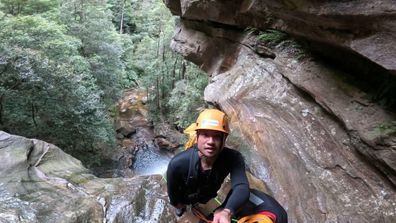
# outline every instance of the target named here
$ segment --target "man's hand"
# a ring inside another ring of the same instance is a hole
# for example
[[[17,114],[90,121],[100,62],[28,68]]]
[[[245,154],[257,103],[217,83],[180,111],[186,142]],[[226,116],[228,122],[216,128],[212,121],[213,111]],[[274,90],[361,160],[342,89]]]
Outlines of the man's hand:
[[[228,209],[221,209],[223,210],[219,210],[214,213],[214,217],[212,223],[231,223],[231,211]]]

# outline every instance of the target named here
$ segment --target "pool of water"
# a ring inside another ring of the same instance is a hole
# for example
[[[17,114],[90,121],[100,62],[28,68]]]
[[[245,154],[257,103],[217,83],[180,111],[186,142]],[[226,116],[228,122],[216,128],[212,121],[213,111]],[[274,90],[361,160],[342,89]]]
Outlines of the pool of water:
[[[138,151],[135,157],[135,160],[131,168],[137,176],[138,175],[146,175],[161,174],[161,175],[165,174],[166,170],[167,170],[167,166],[170,160],[170,156],[164,152],[160,151],[156,148],[154,147],[148,146],[145,148],[143,148]]]

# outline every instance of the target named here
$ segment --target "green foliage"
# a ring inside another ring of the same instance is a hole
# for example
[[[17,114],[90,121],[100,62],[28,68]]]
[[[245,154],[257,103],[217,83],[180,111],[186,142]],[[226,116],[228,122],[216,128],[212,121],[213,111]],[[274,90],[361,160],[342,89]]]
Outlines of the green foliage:
[[[198,68],[186,62],[168,47],[174,30],[174,24],[172,16],[161,0],[140,1],[136,0],[62,0],[0,0],[0,87],[0,128],[12,133],[41,139],[57,145],[89,165],[99,162],[101,155],[115,146],[115,139],[109,116],[116,114],[114,104],[122,89],[133,87],[147,87],[149,94],[149,105],[151,113],[158,117],[163,114],[180,127],[185,127],[195,115],[190,115],[199,107],[203,105],[202,92],[207,83],[207,76],[201,73]]]
[[[190,80],[188,79],[184,79],[177,82],[175,87],[172,91],[169,100],[167,104],[172,112],[169,115],[169,119],[175,123],[180,129],[184,129],[189,125],[194,122],[199,112],[198,108],[202,108],[204,104],[203,97],[203,91],[208,83],[208,77],[202,72],[200,75],[198,72],[196,76]],[[191,68],[195,70],[197,68]]]
[[[386,124],[382,124],[378,126],[373,129],[373,133],[377,136],[385,136],[396,135],[396,121],[392,121],[391,123]]]
[[[45,17],[56,17],[57,13],[50,14],[43,14],[7,16],[0,21],[0,72],[1,77],[0,82],[0,125],[1,129],[17,134],[41,139],[56,144],[72,154],[92,154],[87,164],[98,161],[97,157],[107,148],[115,146],[114,133],[110,121],[107,117],[107,112],[103,97],[104,90],[98,84],[98,78],[92,68],[92,58],[99,60],[98,57],[89,58],[81,53],[81,49],[84,45],[83,40],[68,33],[69,26],[51,21]],[[104,55],[110,51],[105,51]]]
[[[136,16],[133,12],[137,10],[133,7],[135,6],[137,1],[135,0],[110,0],[108,1],[109,9],[113,12],[113,16],[114,15],[112,20],[115,25],[116,28],[119,33],[125,33],[130,34],[134,32],[135,32],[136,27],[134,19]]]
[[[308,55],[307,52],[303,46],[298,42],[292,38],[290,37],[285,33],[277,30],[269,29],[262,31],[256,28],[252,27],[249,27],[244,31],[252,35],[256,35],[258,40],[262,42],[267,46],[271,48],[273,48],[280,45],[283,47],[287,47],[290,53],[295,56],[297,60],[300,60],[304,58]]]
[[[175,54],[169,47],[174,28],[174,21],[169,11],[161,0],[152,0],[148,1],[131,1],[134,15],[131,20],[135,27],[134,32],[130,33],[133,44],[133,55],[130,56],[133,66],[130,66],[135,72],[139,78],[139,84],[147,88],[149,93],[149,107],[153,120],[158,120],[162,114],[169,120],[178,126],[184,128],[195,116],[191,112],[204,105],[202,98],[203,90],[207,83],[207,76],[201,72],[197,67],[183,60],[180,56]],[[183,89],[188,92],[183,93]]]
[[[61,22],[66,25],[68,30],[67,34],[74,36],[81,40],[82,44],[79,50],[82,56],[84,56],[89,63],[91,72],[96,81],[96,83],[103,92],[102,98],[109,107],[114,100],[118,98],[121,87],[120,83],[124,75],[124,63],[121,58],[124,52],[123,37],[117,33],[112,23],[112,16],[111,11],[107,10],[107,6],[104,1],[88,0],[65,0],[60,8],[61,12]]]
[[[251,34],[256,34],[260,32],[259,29],[258,29],[254,27],[249,27],[251,26],[247,27],[244,31],[246,33],[250,35]]]
[[[258,39],[261,41],[265,42],[271,46],[275,46],[281,42],[287,39],[287,34],[284,33],[279,31],[275,30],[268,29],[263,32],[260,33]]]
[[[59,1],[57,0],[0,0],[0,10],[8,14],[14,15],[14,16],[22,14],[23,15],[31,15],[36,14],[43,13],[55,8],[59,5]]]

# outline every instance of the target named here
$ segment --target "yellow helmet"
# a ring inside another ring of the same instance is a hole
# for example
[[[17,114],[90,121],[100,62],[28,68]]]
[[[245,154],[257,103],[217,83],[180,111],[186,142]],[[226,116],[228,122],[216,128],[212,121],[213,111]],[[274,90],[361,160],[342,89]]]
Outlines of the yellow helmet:
[[[222,132],[227,134],[229,133],[229,129],[227,117],[225,113],[219,110],[215,109],[204,109],[206,110],[202,111],[197,119],[196,124],[195,130],[201,130],[199,129],[209,130],[213,130]]]

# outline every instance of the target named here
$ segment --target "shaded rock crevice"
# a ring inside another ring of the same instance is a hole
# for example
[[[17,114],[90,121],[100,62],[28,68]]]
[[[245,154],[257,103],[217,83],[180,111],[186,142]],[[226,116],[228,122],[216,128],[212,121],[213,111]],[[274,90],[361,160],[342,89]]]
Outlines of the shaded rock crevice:
[[[273,1],[269,0],[251,1],[234,1],[230,2],[218,1],[193,1],[189,0],[177,1],[166,0],[165,3],[174,15],[178,15],[184,19],[192,19],[206,21],[211,21],[238,27],[255,27],[261,29],[274,28],[305,39],[313,40],[338,46],[351,50],[375,62],[395,74],[396,65],[392,59],[396,57],[395,42],[396,38],[393,34],[395,29],[396,9],[394,2],[392,0],[382,1],[360,1],[334,2],[326,1],[322,2],[314,1]],[[377,52],[386,52],[386,57],[380,56]]]

